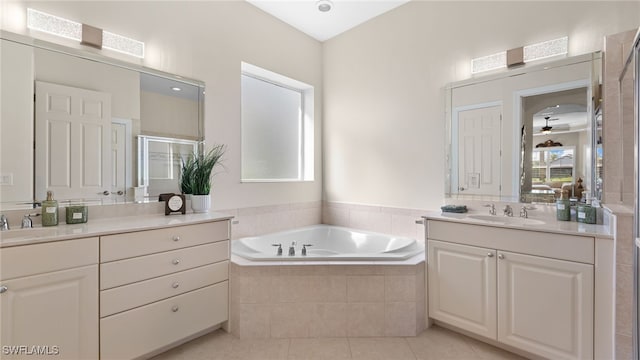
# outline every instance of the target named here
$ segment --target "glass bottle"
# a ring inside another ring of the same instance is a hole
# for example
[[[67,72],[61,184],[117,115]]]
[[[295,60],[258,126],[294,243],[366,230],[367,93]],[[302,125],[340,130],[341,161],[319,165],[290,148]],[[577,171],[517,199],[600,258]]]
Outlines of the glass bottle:
[[[53,199],[53,195],[52,191],[47,191],[47,199],[42,202],[42,226],[54,226],[58,225],[58,202]]]

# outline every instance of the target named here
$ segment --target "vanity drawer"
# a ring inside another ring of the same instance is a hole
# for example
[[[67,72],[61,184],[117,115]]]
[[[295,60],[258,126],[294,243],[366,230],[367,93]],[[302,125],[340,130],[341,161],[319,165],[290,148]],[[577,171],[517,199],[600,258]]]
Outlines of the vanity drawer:
[[[202,245],[155,254],[101,264],[100,267],[100,289],[102,290],[110,288],[177,272],[229,259],[229,240],[208,244]]]
[[[594,264],[595,254],[594,248],[595,244],[593,237],[580,236],[496,227],[433,220],[429,220],[427,230],[429,239],[439,240],[514,252],[585,263]]]
[[[169,344],[216,325],[228,320],[228,281],[217,284],[125,312],[107,317],[100,320],[100,359],[130,359],[142,356]]]
[[[0,248],[0,280],[3,280],[32,275],[90,265],[98,263],[98,237],[71,240],[67,240],[38,244]]]
[[[144,281],[103,291],[100,292],[100,316],[105,317],[120,312],[191,291],[229,279],[228,278],[228,261],[221,262],[192,269]]]
[[[159,229],[104,236],[100,238],[100,258],[101,262],[106,262],[166,251],[229,239],[229,221],[221,221]]]

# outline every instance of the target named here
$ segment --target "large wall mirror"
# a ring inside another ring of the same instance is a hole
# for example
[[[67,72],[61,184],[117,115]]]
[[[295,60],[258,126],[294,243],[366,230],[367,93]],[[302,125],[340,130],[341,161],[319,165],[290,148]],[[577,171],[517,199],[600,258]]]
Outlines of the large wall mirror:
[[[1,79],[0,156],[0,209],[29,208],[45,198],[46,190],[52,190],[60,202],[99,204],[157,199],[157,195],[164,192],[178,192],[181,158],[197,151],[203,140],[203,109],[204,83],[108,58],[94,52],[69,48],[3,31],[0,46]]]
[[[521,68],[451,84],[446,89],[446,116],[448,141],[446,147],[446,197],[469,199],[523,202],[552,203],[561,197],[581,199],[588,195],[600,198],[602,190],[602,120],[600,108],[601,52],[588,54]]]

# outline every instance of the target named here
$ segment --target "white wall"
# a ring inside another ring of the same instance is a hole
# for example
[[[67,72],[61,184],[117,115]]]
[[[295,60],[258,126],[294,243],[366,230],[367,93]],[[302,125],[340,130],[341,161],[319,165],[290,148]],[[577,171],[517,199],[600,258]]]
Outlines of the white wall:
[[[30,7],[59,16],[85,23],[146,42],[146,56],[142,64],[149,67],[201,80],[206,83],[205,125],[205,137],[209,143],[226,143],[229,149],[225,160],[226,172],[215,176],[213,192],[213,209],[220,209],[314,201],[321,200],[321,150],[320,138],[322,99],[322,47],[319,42],[279,21],[244,1],[170,2],[157,1],[151,2],[103,2],[53,1],[31,2],[3,1],[0,8],[2,28],[8,31],[51,39],[35,32],[29,33],[25,27],[26,8]],[[311,182],[255,184],[240,184],[240,68],[241,60],[315,86],[316,180]],[[111,52],[114,57],[124,58]]]
[[[487,55],[516,47],[569,35],[570,55],[577,55],[603,49],[603,36],[640,26],[640,3],[635,2],[454,2],[413,1],[324,43],[324,179],[325,200],[421,209],[435,208],[443,203],[444,185],[444,87],[447,83],[469,78],[471,58]]]

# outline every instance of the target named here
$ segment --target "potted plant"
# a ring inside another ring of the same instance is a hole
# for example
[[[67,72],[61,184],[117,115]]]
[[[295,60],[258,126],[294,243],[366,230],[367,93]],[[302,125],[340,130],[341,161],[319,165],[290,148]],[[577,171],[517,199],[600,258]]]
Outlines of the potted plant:
[[[191,206],[193,211],[197,213],[203,213],[208,212],[211,204],[211,200],[210,195],[212,179],[214,174],[213,170],[217,165],[221,165],[221,161],[226,149],[226,145],[216,145],[211,149],[202,154],[192,156],[185,161],[183,159],[183,164],[180,188],[184,193],[191,192]]]

